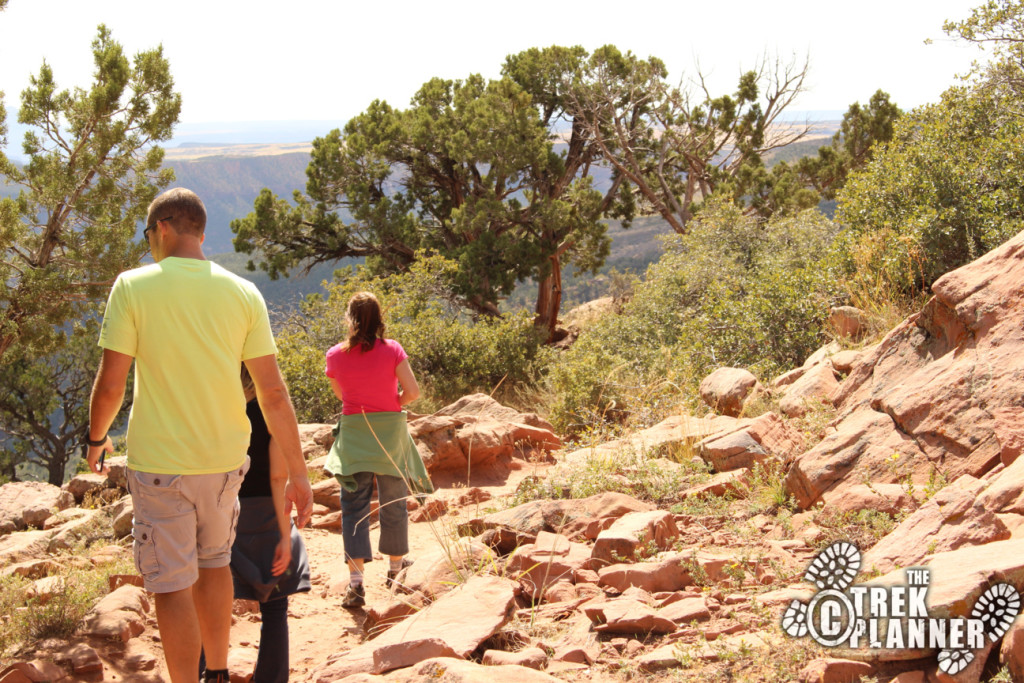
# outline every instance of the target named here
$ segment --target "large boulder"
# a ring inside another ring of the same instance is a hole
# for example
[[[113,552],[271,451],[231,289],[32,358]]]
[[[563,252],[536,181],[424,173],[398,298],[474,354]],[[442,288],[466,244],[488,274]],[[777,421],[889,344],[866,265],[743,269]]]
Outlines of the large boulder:
[[[1022,452],[1021,421],[1024,387],[1019,379],[1024,373],[1024,232],[981,258],[939,278],[932,286],[934,296],[923,308],[894,329],[856,365],[832,397],[840,415],[834,435],[796,462],[787,483],[803,507],[812,503],[827,489],[866,480],[891,483],[909,473],[915,483],[924,483],[933,468],[941,470],[949,481],[967,473],[978,478],[1001,462],[1008,464]],[[881,461],[895,453],[901,454],[899,473],[886,477]]]
[[[724,367],[716,370],[702,380],[699,386],[699,392],[702,400],[715,411],[721,414],[735,417],[741,414],[747,400],[756,396],[763,392],[763,388],[753,374],[744,369]]]
[[[793,417],[803,416],[817,405],[827,404],[839,385],[834,367],[830,360],[826,360],[809,368],[797,379],[784,390],[784,394],[779,403],[780,410],[788,416]]]
[[[850,306],[838,306],[830,309],[828,325],[831,330],[839,338],[859,339],[867,331],[868,321],[868,315],[860,309]]]
[[[561,448],[561,441],[549,423],[532,413],[520,413],[497,402],[483,394],[475,394],[463,398],[431,415],[411,417],[409,428],[429,472],[484,472],[490,469],[509,469],[514,458],[528,452],[548,452]]]
[[[43,482],[14,482],[0,486],[0,534],[22,529],[30,526],[41,528],[46,519],[56,512],[72,507],[75,502],[71,493],[51,484]]]

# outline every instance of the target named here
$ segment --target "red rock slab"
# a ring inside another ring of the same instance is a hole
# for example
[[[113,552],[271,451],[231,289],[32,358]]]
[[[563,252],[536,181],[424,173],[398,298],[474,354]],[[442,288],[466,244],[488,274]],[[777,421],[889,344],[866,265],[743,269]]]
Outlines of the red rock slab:
[[[992,583],[1005,582],[1015,586],[1024,585],[1024,539],[1010,539],[926,556],[919,565],[929,570],[931,579],[928,591],[927,604],[930,618],[967,617],[978,599]],[[897,569],[871,581],[872,585],[888,586],[895,585],[907,585],[906,569]]]
[[[789,417],[798,417],[804,415],[816,404],[829,404],[831,397],[839,387],[834,368],[830,360],[825,361],[810,368],[785,389],[785,393],[779,403],[780,410]]]
[[[542,671],[548,663],[548,655],[544,650],[538,647],[529,647],[516,652],[508,652],[500,650],[486,650],[483,654],[481,661],[484,665],[493,666],[514,665]]]
[[[442,681],[450,683],[555,683],[562,680],[547,673],[522,666],[512,665],[488,666],[469,661],[447,658],[435,658],[420,663],[413,667],[397,671],[387,676],[385,680],[395,683],[420,683],[424,681]]]
[[[706,438],[735,430],[738,421],[735,417],[715,416],[711,418],[698,418],[687,415],[674,415],[651,427],[633,434],[626,438],[611,441],[571,452],[559,458],[559,468],[569,468],[579,466],[595,457],[614,457],[619,453],[625,451],[643,451],[649,453],[658,453],[696,444]]]
[[[629,513],[619,518],[610,527],[599,534],[594,544],[591,554],[594,566],[599,568],[613,563],[633,560],[638,552],[651,544],[656,551],[668,550],[679,536],[672,513],[656,509],[654,511]]]
[[[571,530],[582,531],[591,520],[601,518],[618,518],[630,512],[655,510],[653,505],[624,494],[615,492],[605,492],[581,499],[535,500],[473,520],[459,527],[461,534],[477,535],[486,530],[500,527],[535,536],[541,531],[563,534],[571,538],[575,535]]]
[[[465,657],[508,622],[515,610],[515,584],[509,580],[491,576],[476,576],[430,605],[387,630],[373,640],[367,642],[342,655],[314,674],[317,683],[330,683],[351,674],[368,673],[375,670],[374,654],[379,650],[406,643],[414,643],[434,638],[440,639],[459,656]]]
[[[639,601],[625,598],[621,598],[587,606],[582,609],[595,625],[595,631],[602,633],[636,634],[669,633],[676,631],[676,624],[658,613],[654,608]]]
[[[785,486],[802,510],[810,509],[826,493],[835,489],[862,484],[866,480],[873,484],[886,483],[899,483],[909,476],[917,486],[924,487],[933,471],[933,464],[919,447],[916,440],[898,429],[889,415],[867,408],[852,414],[837,425],[836,429],[810,450],[797,457],[785,479]]]
[[[1000,663],[1008,668],[1013,681],[1024,681],[1024,620],[1017,619],[1004,636],[1001,643],[999,657]]]
[[[712,616],[703,597],[691,597],[673,602],[659,609],[658,614],[678,624],[687,624],[693,621],[706,621]]]
[[[324,506],[331,510],[340,510],[341,507],[340,498],[341,485],[333,475],[312,485],[313,497],[314,503]]]
[[[680,498],[685,499],[697,496],[724,496],[727,492],[740,493],[748,489],[750,478],[750,469],[739,469],[713,475],[709,481],[686,489],[680,492]]]
[[[442,638],[425,638],[418,640],[407,640],[382,646],[373,651],[373,666],[372,673],[379,674],[414,665],[425,660],[435,658],[452,658],[463,659]]]
[[[1000,519],[977,501],[977,481],[965,474],[962,479],[943,489],[898,525],[894,530],[863,554],[861,566],[883,572],[897,568],[917,565],[929,553],[949,551],[966,546],[975,546],[1008,539],[1011,533]]]
[[[406,571],[402,581],[403,591],[427,598],[433,598],[449,591],[460,582],[459,574],[471,573],[473,568],[486,565],[495,560],[495,553],[491,548],[474,539],[461,538],[420,556]]]
[[[757,463],[761,463],[771,457],[783,459],[802,451],[803,439],[799,432],[774,413],[767,413],[752,419],[739,420],[735,430],[709,437],[700,442],[699,447],[701,455],[718,472],[722,472],[745,468],[751,468]]]
[[[510,556],[506,563],[506,575],[514,577],[522,583],[531,597],[538,597],[549,587],[554,585],[561,580],[571,578],[577,570],[583,570],[590,567],[591,559],[590,549],[584,544],[573,542],[561,535],[543,531],[538,534],[534,543],[518,547]]]
[[[103,638],[118,638],[125,644],[132,638],[141,634],[145,629],[145,623],[137,613],[125,610],[115,610],[98,613],[94,613],[86,617],[81,628],[81,632],[87,635]]]
[[[905,484],[877,483],[879,484],[855,484],[825,493],[822,498],[828,510],[854,512],[865,509],[875,510],[893,515],[902,510],[914,510],[920,505],[919,501],[924,495],[918,494],[916,498],[911,496]]]
[[[673,644],[663,645],[649,652],[642,654],[635,658],[638,668],[642,671],[650,673],[664,671],[681,666],[680,655],[681,651],[677,645]]]
[[[310,528],[329,530],[340,530],[342,527],[341,511],[333,511],[318,517],[314,517],[310,524]]]
[[[835,658],[820,658],[812,661],[800,671],[799,676],[801,683],[855,683],[863,677],[868,677],[874,675],[875,667],[865,662]]]

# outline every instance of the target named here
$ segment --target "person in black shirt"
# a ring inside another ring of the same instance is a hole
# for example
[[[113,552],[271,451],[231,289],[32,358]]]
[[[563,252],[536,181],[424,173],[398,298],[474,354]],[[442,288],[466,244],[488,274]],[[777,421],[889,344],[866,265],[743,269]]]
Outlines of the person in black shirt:
[[[255,388],[243,365],[242,380],[248,402],[246,408],[252,428],[248,453],[252,463],[239,492],[240,511],[230,564],[234,585],[234,598],[260,601],[261,629],[258,657],[252,681],[256,683],[286,683],[289,675],[289,649],[287,615],[289,594],[310,591],[309,566],[303,541],[286,508],[284,489],[288,477],[283,458],[271,458],[270,453],[276,446],[255,396]]]

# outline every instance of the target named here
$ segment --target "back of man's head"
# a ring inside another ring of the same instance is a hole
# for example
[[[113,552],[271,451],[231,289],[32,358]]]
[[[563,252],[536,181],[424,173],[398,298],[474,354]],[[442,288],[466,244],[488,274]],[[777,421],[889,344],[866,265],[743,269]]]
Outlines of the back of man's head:
[[[176,232],[180,234],[190,234],[201,237],[204,233],[207,217],[205,207],[200,198],[192,191],[185,188],[174,188],[157,196],[150,205],[148,210],[147,225],[153,226],[158,221],[168,221]]]

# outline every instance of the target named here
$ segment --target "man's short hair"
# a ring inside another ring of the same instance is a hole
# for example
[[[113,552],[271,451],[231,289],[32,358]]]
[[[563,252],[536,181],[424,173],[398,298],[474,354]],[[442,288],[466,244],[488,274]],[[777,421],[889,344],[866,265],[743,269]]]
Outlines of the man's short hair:
[[[192,191],[185,188],[174,188],[157,196],[151,203],[148,210],[147,227],[155,227],[156,221],[167,220],[178,234],[185,233],[200,236],[204,234],[207,217],[205,206],[199,197]]]

